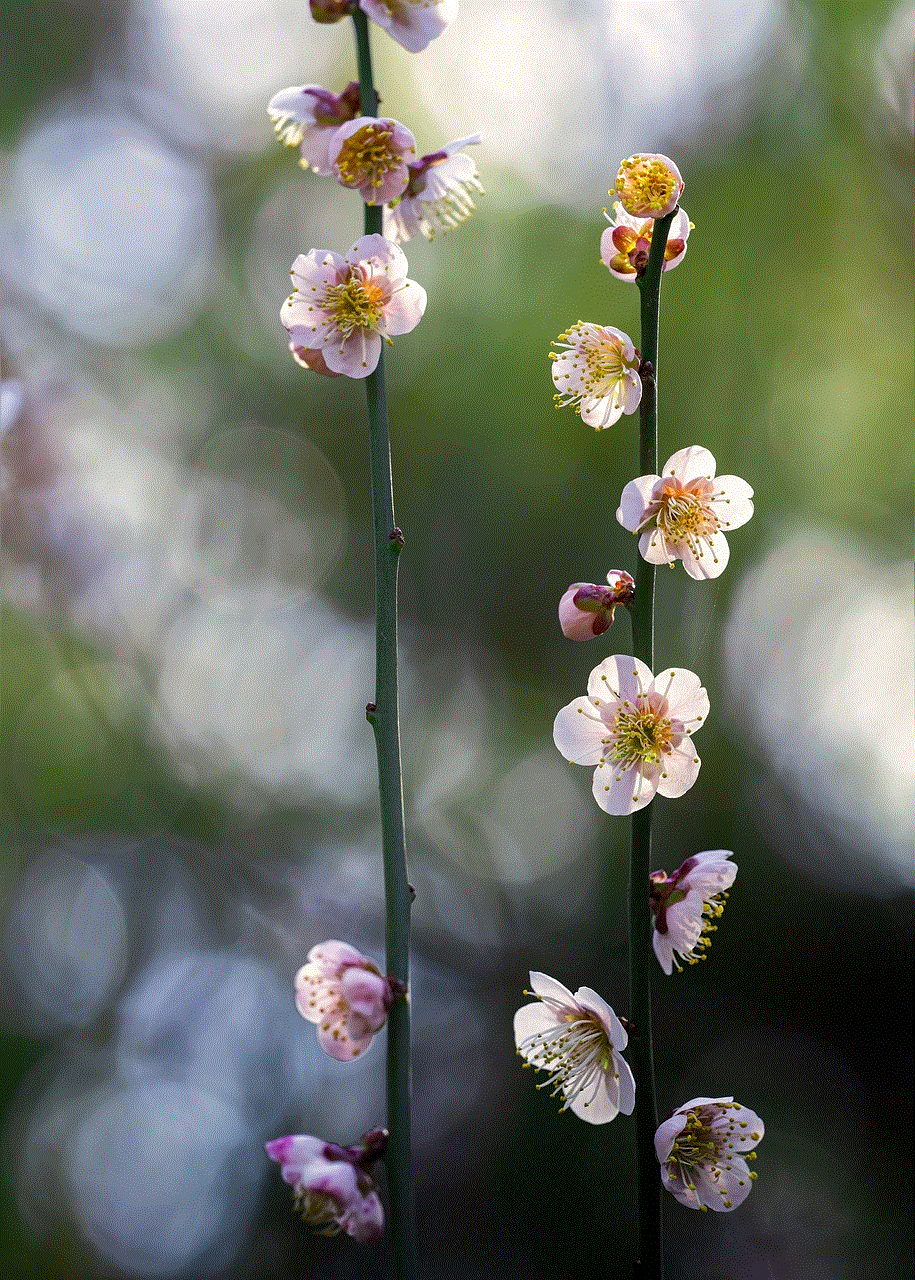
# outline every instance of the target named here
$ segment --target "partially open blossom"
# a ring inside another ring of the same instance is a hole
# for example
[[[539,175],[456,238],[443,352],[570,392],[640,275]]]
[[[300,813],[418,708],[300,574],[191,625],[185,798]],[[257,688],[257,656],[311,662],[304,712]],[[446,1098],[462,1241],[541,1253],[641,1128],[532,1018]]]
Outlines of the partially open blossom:
[[[615,610],[618,604],[629,605],[634,597],[634,579],[623,571],[610,570],[607,575],[608,586],[588,583],[576,583],[571,585],[560,600],[558,612],[561,629],[567,638],[579,641],[588,640],[605,632],[613,622]]]
[[[283,305],[280,315],[294,349],[321,350],[328,371],[362,379],[377,367],[383,340],[411,331],[420,321],[426,306],[426,291],[405,275],[409,265],[401,249],[378,234],[361,237],[343,257],[333,252],[315,249],[295,259],[291,273],[295,290]]]
[[[359,115],[359,85],[352,81],[340,95],[336,95],[316,85],[293,86],[278,92],[268,104],[268,114],[281,141],[287,145],[300,147],[300,164],[326,176],[333,171],[328,156],[328,149],[331,140],[343,123],[350,121]]]
[[[484,192],[473,159],[461,151],[464,146],[480,144],[481,136],[476,134],[449,143],[437,151],[425,155],[409,167],[409,179],[404,193],[385,209],[385,230],[390,239],[405,242],[418,233],[431,240],[437,232],[443,233],[467,219],[475,208],[471,192]]]
[[[266,1143],[267,1155],[281,1165],[282,1178],[295,1190],[297,1207],[305,1221],[321,1234],[334,1235],[342,1231],[359,1241],[370,1241],[378,1238],[383,1232],[383,1209],[370,1170],[383,1152],[388,1136],[384,1129],[375,1129],[366,1134],[360,1143],[352,1147],[343,1147],[310,1135],[288,1135]]]
[[[664,972],[670,976],[674,967],[681,969],[680,959],[692,964],[705,957],[706,950],[710,945],[710,934],[717,926],[712,922],[721,916],[728,890],[737,875],[737,867],[730,859],[732,855],[730,851],[716,850],[699,853],[689,858],[669,876],[662,870],[651,872],[649,898],[653,919],[653,948]]]
[[[590,673],[587,697],[579,697],[559,711],[554,722],[554,742],[563,757],[574,763],[594,767],[593,794],[599,806],[612,815],[627,815],[646,806],[657,793],[670,799],[684,794],[694,783],[701,767],[690,737],[704,722],[709,710],[708,695],[695,674],[684,669],[670,667],[655,677],[644,663],[632,656],[612,655]]]
[[[685,185],[677,166],[666,156],[656,153],[631,155],[621,163],[614,185],[615,191],[625,211],[636,218],[663,218],[675,209]]]
[[[338,1061],[349,1061],[361,1055],[384,1024],[393,1001],[392,981],[380,973],[373,961],[344,942],[329,940],[312,948],[308,954],[308,961],[295,975],[296,1007],[306,1020],[317,1025],[317,1040],[324,1052]]]
[[[367,16],[387,31],[389,35],[410,52],[420,52],[453,22],[458,13],[458,0],[359,0],[360,6]]]
[[[553,396],[557,406],[576,405],[583,421],[596,429],[606,428],[618,420],[621,415],[634,413],[642,398],[642,383],[638,372],[640,360],[631,340],[626,334],[612,327],[578,322],[555,341],[558,352],[551,352],[553,382],[558,392]]]
[[[684,1104],[658,1127],[655,1137],[655,1146],[664,1185],[678,1201],[688,1207],[702,1210],[727,1211],[736,1208],[748,1195],[756,1175],[750,1171],[747,1161],[756,1159],[753,1150],[764,1135],[764,1124],[755,1113],[735,1102],[732,1097],[712,1098],[699,1097]]]
[[[627,213],[620,202],[616,201],[613,207],[613,218],[604,213],[611,225],[604,230],[600,241],[601,259],[612,275],[621,280],[633,282],[644,273],[648,260],[655,220],[635,218]],[[666,243],[662,271],[667,271],[678,265],[685,255],[688,236],[693,227],[685,212],[680,208],[672,221]]]
[[[535,1069],[549,1072],[549,1077],[538,1088],[552,1086],[551,1097],[561,1093],[565,1100],[561,1109],[569,1109],[580,1118],[594,1124],[608,1123],[620,1112],[631,1115],[635,1100],[635,1085],[630,1068],[621,1055],[629,1036],[615,1013],[597,993],[586,987],[579,988],[574,995],[559,982],[540,972],[530,972],[531,994],[538,997],[537,1002],[523,1006],[514,1016],[514,1030],[517,1052]]]
[[[328,159],[332,172],[343,186],[359,191],[365,203],[371,205],[385,204],[403,194],[409,180],[409,165],[416,155],[415,138],[409,129],[393,119],[358,116],[339,127],[329,142]]]
[[[691,446],[674,453],[665,464],[662,475],[642,476],[628,483],[622,494],[616,518],[628,531],[640,533],[639,550],[644,559],[653,564],[672,563],[680,558],[688,575],[698,580],[715,578],[722,573],[729,560],[729,548],[723,531],[740,527],[753,516],[752,488],[740,478],[730,475],[715,478],[716,462],[709,450],[699,446]]]

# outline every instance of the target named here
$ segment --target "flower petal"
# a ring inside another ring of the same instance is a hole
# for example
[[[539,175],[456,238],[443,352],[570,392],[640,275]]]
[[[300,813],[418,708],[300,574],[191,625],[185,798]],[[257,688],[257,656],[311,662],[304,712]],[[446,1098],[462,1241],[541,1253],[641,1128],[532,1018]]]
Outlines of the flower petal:
[[[597,804],[608,813],[617,816],[626,816],[646,806],[654,797],[658,789],[660,766],[644,766],[632,765],[621,773],[609,762],[605,767],[595,770],[592,791]]]
[[[647,475],[635,479],[627,483],[622,493],[616,515],[618,522],[629,532],[636,532],[644,520],[647,508],[651,500],[655,484],[659,481],[659,476]]]
[[[678,551],[685,571],[693,579],[699,581],[714,579],[722,574],[729,560],[730,551],[726,538],[721,531],[717,530],[699,546],[698,551],[686,543],[678,544]]]
[[[556,1001],[570,1007],[574,1006],[575,1000],[570,990],[557,980],[539,971],[530,971],[529,976],[531,991],[539,997]]]
[[[716,495],[710,504],[715,515],[723,527],[728,530],[737,528],[748,522],[754,513],[753,488],[738,476],[726,475],[715,478]]]
[[[708,695],[698,675],[686,669],[680,668],[667,668],[654,678],[654,688],[666,697],[668,705],[668,714],[673,718],[680,720],[688,730],[698,728],[706,719],[709,709]]]
[[[685,485],[691,481],[701,477],[715,477],[716,461],[710,451],[701,446],[694,445],[679,450],[668,459],[663,468],[662,476],[674,475]]]
[[[612,1046],[616,1049],[624,1049],[628,1041],[628,1036],[622,1024],[613,1010],[601,996],[592,989],[587,987],[581,987],[575,993],[574,1000],[580,1007],[596,1014],[607,1032]]]
[[[690,741],[687,739],[683,747],[677,749],[664,756],[664,764],[656,784],[658,793],[667,798],[677,798],[690,789],[696,780],[701,764]]]
[[[583,765],[597,765],[602,758],[608,729],[586,697],[579,697],[559,711],[554,719],[553,732],[554,742],[561,755],[570,762]]]
[[[401,286],[395,289],[382,311],[380,322],[381,332],[391,336],[397,336],[409,332],[419,324],[426,308],[427,296],[425,289],[414,281],[406,279]]]
[[[651,687],[653,677],[649,667],[634,656],[615,654],[605,659],[590,672],[587,689],[589,697],[606,703],[609,699],[633,702]]]

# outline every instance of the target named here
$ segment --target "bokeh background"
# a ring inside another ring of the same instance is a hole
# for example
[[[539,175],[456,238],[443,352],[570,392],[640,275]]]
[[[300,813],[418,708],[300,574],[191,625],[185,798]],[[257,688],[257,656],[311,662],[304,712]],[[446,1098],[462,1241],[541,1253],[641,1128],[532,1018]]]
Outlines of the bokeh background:
[[[911,1272],[909,953],[913,864],[910,571],[914,5],[871,0],[463,0],[457,23],[416,57],[372,32],[384,108],[413,127],[422,151],[479,129],[484,195],[472,220],[440,241],[407,245],[411,274],[429,290],[428,314],[390,359],[397,509],[408,543],[402,559],[404,742],[415,935],[416,1116],[421,1245],[429,1280],[627,1277],[633,1227],[631,1124],[592,1128],[558,1112],[516,1060],[510,1026],[531,966],[598,990],[625,1012],[624,883],[628,824],[602,816],[590,798],[590,772],[564,763],[551,745],[551,720],[604,654],[630,648],[627,619],[589,647],[562,641],[554,609],[567,584],[633,566],[634,544],[613,519],[620,489],[638,470],[635,419],[597,435],[552,406],[548,343],[577,318],[637,331],[636,289],[612,280],[597,259],[602,210],[618,160],[633,150],[665,150],[681,165],[694,234],[663,290],[661,456],[698,442],[757,489],[756,519],[735,535],[725,577],[695,585],[678,569],[660,577],[658,659],[700,671],[713,700],[698,784],[681,800],[656,805],[657,863],[669,869],[700,848],[733,848],[740,872],[708,962],[656,984],[659,1105],[665,1113],[696,1094],[733,1093],[767,1120],[754,1195],[733,1215],[699,1215],[666,1203],[670,1280],[894,1280]],[[350,1141],[383,1118],[383,1043],[348,1067],[325,1060],[292,1005],[292,977],[313,942],[337,935],[382,956],[382,901],[372,739],[362,712],[372,690],[372,585],[363,386],[311,376],[291,362],[279,318],[293,256],[314,246],[344,250],[362,233],[358,199],[301,169],[273,137],[264,106],[276,89],[307,81],[342,89],[355,65],[349,26],[316,27],[301,0],[19,0],[7,8],[2,57],[3,510],[2,747],[2,1274],[12,1277],[384,1277],[385,1249],[310,1236],[261,1143],[290,1130]]]

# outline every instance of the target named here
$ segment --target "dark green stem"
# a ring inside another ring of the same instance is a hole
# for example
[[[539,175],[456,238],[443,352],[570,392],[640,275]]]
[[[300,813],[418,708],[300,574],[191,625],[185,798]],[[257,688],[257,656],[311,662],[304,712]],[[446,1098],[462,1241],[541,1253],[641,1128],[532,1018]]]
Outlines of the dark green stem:
[[[630,1056],[637,1087],[635,1114],[638,1178],[638,1254],[633,1273],[637,1280],[663,1280],[661,1231],[661,1184],[659,1167],[654,1148],[654,1135],[658,1124],[652,1045],[651,983],[652,957],[648,893],[652,854],[651,827],[653,803],[633,814],[629,889],[631,1012],[634,1031],[630,1041]],[[664,251],[674,213],[656,221],[646,270],[637,282],[640,293],[642,399],[640,405],[640,475],[657,474],[657,397],[659,306]],[[633,654],[654,672],[654,566],[639,556],[635,577],[635,596],[631,611]]]
[[[383,349],[376,370],[366,378],[370,442],[376,590],[376,698],[367,713],[375,734],[378,764],[386,911],[386,971],[407,993],[409,980],[410,923],[412,891],[407,879],[399,727],[397,675],[397,573],[403,538],[395,520]],[[388,1174],[390,1234],[393,1256],[392,1280],[415,1280],[417,1265],[411,1142],[411,1087],[410,1008],[407,996],[397,995],[388,1019],[387,1050],[388,1143],[385,1159]],[[367,20],[359,8],[354,13],[362,113],[376,115],[378,98],[373,83]],[[365,206],[365,234],[381,233],[382,206]]]

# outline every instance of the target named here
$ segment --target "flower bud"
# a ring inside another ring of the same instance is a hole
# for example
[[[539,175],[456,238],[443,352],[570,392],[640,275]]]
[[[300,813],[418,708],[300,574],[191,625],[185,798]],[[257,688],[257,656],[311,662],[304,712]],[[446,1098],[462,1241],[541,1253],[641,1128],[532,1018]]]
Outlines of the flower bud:
[[[558,613],[563,634],[569,639],[583,641],[604,633],[612,623],[616,606],[620,603],[628,607],[634,596],[634,579],[623,571],[610,571],[607,576],[609,586],[587,583],[573,583],[562,597],[559,604]]]
[[[634,217],[660,219],[673,212],[677,205],[685,185],[677,166],[667,157],[660,154],[636,154],[626,159],[621,163],[615,182],[615,191],[625,211]]]

